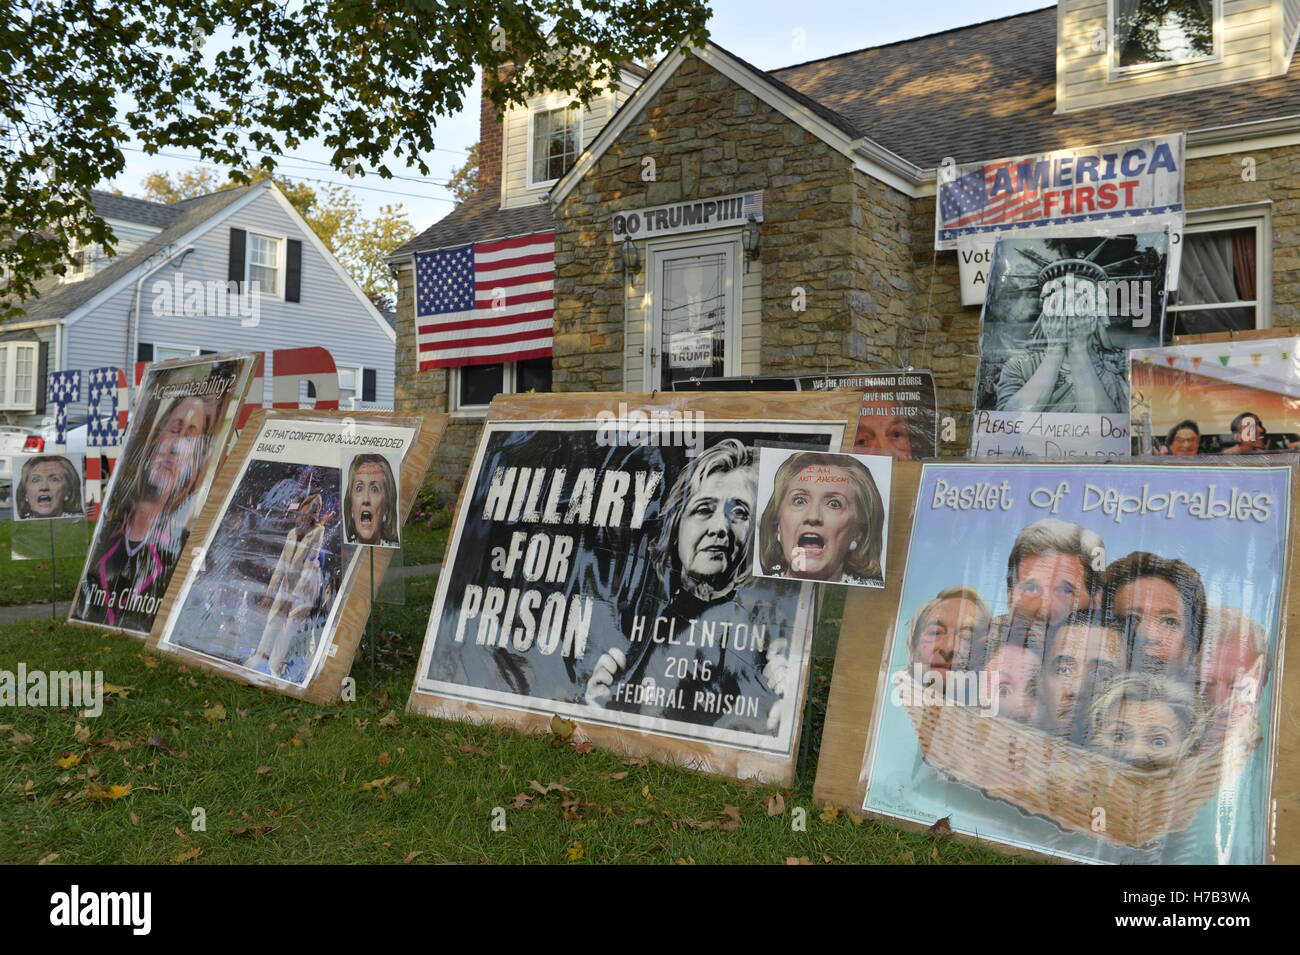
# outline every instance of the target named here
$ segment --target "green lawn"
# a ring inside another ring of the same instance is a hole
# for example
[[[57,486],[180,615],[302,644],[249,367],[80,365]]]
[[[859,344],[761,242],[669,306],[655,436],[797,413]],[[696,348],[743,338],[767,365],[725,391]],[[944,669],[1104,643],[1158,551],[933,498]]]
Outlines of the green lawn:
[[[0,606],[6,606],[48,602],[51,594],[51,572],[49,559],[12,559],[14,526],[12,521],[0,521]],[[54,583],[58,601],[72,600],[74,589],[83,566],[89,538],[89,525],[80,525],[79,540],[76,526],[67,528],[67,537],[61,536],[57,541]],[[403,545],[401,563],[406,566],[434,564],[441,561],[447,538],[447,527],[434,528],[420,522],[412,522],[403,529]],[[28,525],[19,528],[20,544],[26,543],[29,548],[45,542],[31,534],[45,526]],[[48,544],[41,551],[48,552]]]
[[[787,861],[929,864],[1006,861],[1005,857],[945,836],[912,833],[823,811],[811,802],[811,766],[797,787],[781,793],[787,808],[770,817],[765,808],[777,788],[721,780],[599,751],[586,752],[550,737],[409,716],[403,710],[433,591],[434,577],[407,581],[406,603],[376,609],[374,654],[365,646],[354,667],[358,701],[328,708],[307,706],[150,656],[132,639],[48,622],[0,626],[0,668],[103,669],[105,682],[122,688],[96,720],[53,709],[0,709],[1,863],[167,863],[402,863],[607,863],[612,862],[781,863]],[[815,648],[817,677],[828,677],[838,609],[828,602]],[[793,831],[794,807],[806,809],[806,831]],[[823,708],[828,681],[815,679],[815,694]],[[493,812],[504,809],[505,832],[492,829]],[[199,808],[207,815],[205,832],[190,826]]]

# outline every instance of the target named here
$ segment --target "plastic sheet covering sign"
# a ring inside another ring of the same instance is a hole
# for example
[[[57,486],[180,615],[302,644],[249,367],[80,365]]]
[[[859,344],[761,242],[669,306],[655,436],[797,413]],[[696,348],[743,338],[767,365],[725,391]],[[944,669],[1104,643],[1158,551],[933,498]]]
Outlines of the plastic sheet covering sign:
[[[120,457],[113,471],[69,618],[71,622],[94,624],[144,636],[149,633],[175,566],[221,462],[230,446],[238,412],[246,399],[254,371],[255,355],[243,353],[207,356],[150,366],[141,382]]]
[[[757,442],[795,443],[813,450],[840,450],[857,403],[855,395],[764,396],[767,401],[808,410],[808,420],[729,420],[693,410],[735,401],[760,406],[754,395],[661,398],[679,419],[658,421],[635,408],[571,420],[488,420],[469,471],[417,671],[410,708],[440,716],[484,713],[526,725],[558,715],[580,721],[588,739],[618,745],[656,754],[671,752],[703,769],[779,777],[789,769],[810,632],[811,584],[796,581],[755,579],[749,570],[757,520]],[[837,407],[839,420],[818,420],[818,408]],[[747,767],[736,753],[759,757]]]
[[[349,656],[354,644],[339,635],[341,620],[354,598],[369,606],[369,548],[349,542],[393,538],[402,513],[398,497],[399,473],[421,430],[421,419],[372,413],[306,412],[286,409],[255,417],[227,466],[196,534],[194,553],[182,565],[151,644],[162,652],[179,654],[231,677],[305,697],[330,657]],[[382,463],[375,487],[363,492],[369,521],[361,525],[349,500],[351,490],[341,479],[359,458],[362,465]],[[310,695],[335,699],[340,688],[337,677],[331,684]]]
[[[1296,451],[1300,440],[1300,337],[1171,346],[1130,351],[1130,389],[1133,453],[1179,456],[1255,454]]]
[[[866,811],[928,824],[947,817],[954,831],[1073,860],[1120,863],[1262,863],[1268,858],[1270,785],[1278,721],[1288,533],[1292,511],[1292,470],[1285,466],[925,464],[921,472],[898,611],[885,647],[885,684],[877,698],[867,762]]]
[[[979,365],[969,453],[974,458],[1069,458],[1128,457],[1129,449],[1128,353],[1130,349],[1160,345],[1165,307],[1166,232],[1122,236],[1001,238],[995,246],[991,285],[982,315]]]

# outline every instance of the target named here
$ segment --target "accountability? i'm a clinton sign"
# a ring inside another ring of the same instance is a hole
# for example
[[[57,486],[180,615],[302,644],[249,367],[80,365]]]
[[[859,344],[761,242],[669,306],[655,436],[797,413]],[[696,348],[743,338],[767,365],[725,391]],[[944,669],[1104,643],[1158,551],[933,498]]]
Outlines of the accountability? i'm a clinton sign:
[[[936,250],[956,249],[959,238],[1046,227],[1089,225],[1103,232],[1141,217],[1181,215],[1183,208],[1184,137],[1178,134],[1115,145],[1062,150],[983,163],[964,164],[940,170],[940,183],[936,211]]]

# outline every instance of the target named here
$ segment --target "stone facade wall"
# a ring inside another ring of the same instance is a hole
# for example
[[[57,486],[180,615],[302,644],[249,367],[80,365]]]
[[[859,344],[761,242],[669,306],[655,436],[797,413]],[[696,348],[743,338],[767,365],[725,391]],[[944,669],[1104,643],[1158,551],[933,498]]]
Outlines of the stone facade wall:
[[[956,253],[933,251],[934,198],[912,200],[912,256],[915,312],[924,331],[922,342],[914,350],[916,367],[930,366],[936,376],[941,414],[953,416],[958,426],[957,440],[940,446],[943,454],[964,455],[979,359],[980,307],[961,305],[959,267]],[[1271,269],[1272,319],[1274,326],[1300,326],[1300,147],[1283,147],[1188,160],[1185,184],[1185,204],[1189,211],[1272,201]],[[1256,181],[1243,182],[1241,160],[1248,155],[1255,160]]]
[[[611,215],[652,205],[765,189],[760,251],[762,302],[761,372],[855,367],[869,351],[866,251],[852,226],[858,188],[849,160],[701,61],[690,56],[556,211],[557,284],[555,390],[606,390],[623,386],[625,280],[619,250],[611,239]],[[642,181],[643,157],[654,159],[656,181]],[[795,288],[803,288],[807,310],[794,311]]]
[[[849,160],[693,56],[686,61],[557,210],[554,387],[555,391],[606,391],[624,388],[625,279],[620,251],[610,237],[613,213],[700,197],[765,189],[765,218],[761,232],[762,297],[761,372],[801,372],[912,364],[935,372],[941,412],[957,422],[957,440],[941,444],[943,454],[964,454],[979,353],[980,308],[961,305],[957,255],[933,250],[934,198],[912,199],[854,169]],[[1272,200],[1272,320],[1277,326],[1300,326],[1300,146],[1250,151],[1256,165],[1256,181],[1242,181],[1242,154],[1193,159],[1187,164],[1186,199],[1190,211]],[[404,272],[398,287],[397,409],[447,410],[448,372],[416,370],[410,273]],[[459,488],[481,426],[477,419],[454,420],[430,473],[430,482],[449,496]],[[642,181],[643,157],[655,159],[656,181]],[[806,311],[792,308],[796,287],[805,290]]]

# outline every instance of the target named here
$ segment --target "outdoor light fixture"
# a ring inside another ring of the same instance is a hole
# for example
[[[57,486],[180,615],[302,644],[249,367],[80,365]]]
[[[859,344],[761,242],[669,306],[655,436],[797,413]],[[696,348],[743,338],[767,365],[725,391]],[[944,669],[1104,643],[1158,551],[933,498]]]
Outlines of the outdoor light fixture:
[[[746,261],[746,267],[748,270],[748,263],[759,258],[760,233],[756,222],[752,219],[747,221],[743,229],[741,238]]]
[[[635,244],[631,238],[626,238],[622,246],[622,255],[625,271],[631,274],[635,274],[639,269],[640,262],[639,253]]]

